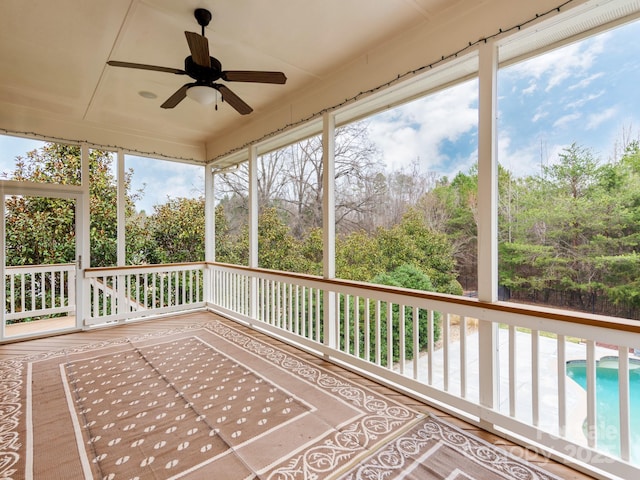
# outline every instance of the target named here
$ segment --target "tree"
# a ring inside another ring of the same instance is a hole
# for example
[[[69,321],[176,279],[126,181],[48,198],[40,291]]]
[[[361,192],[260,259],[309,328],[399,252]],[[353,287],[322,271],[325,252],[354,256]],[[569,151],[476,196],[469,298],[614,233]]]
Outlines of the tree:
[[[405,309],[403,319],[400,315],[401,308],[395,303],[392,307],[392,357],[394,362],[412,358],[418,353],[413,350],[413,334],[414,328],[413,309]],[[406,288],[425,291],[434,291],[435,289],[428,275],[414,265],[404,264],[390,272],[381,274],[373,278],[372,283]],[[381,309],[380,328],[380,343],[376,348],[380,348],[381,358],[381,363],[387,366],[388,348],[388,326],[386,305],[382,305]],[[417,323],[418,327],[418,347],[420,351],[425,350],[428,344],[429,338],[428,311],[421,309],[418,315]],[[440,338],[441,318],[440,312],[435,312],[433,324],[433,341],[437,342]],[[400,324],[404,320],[405,340],[405,358],[400,360]],[[375,328],[369,328],[371,344],[375,344]],[[364,328],[360,328],[360,332],[365,332]],[[374,311],[373,304],[369,311]],[[369,318],[363,321],[371,321]]]
[[[180,197],[175,199],[169,198],[165,204],[154,206],[154,213],[149,219],[149,227],[156,247],[151,259],[155,263],[167,263],[204,261],[204,197],[193,199]]]
[[[7,265],[28,265],[71,262],[75,260],[75,212],[72,201],[46,197],[14,196],[6,200],[6,211]],[[117,251],[116,238],[116,206],[117,182],[110,169],[112,160],[110,152],[92,149],[89,154],[91,266],[105,266],[115,264]],[[18,157],[15,169],[10,180],[71,185],[81,185],[81,155],[79,146],[49,143],[38,149],[27,153],[25,157]],[[135,196],[127,193],[125,205],[128,214],[133,213]],[[125,190],[129,193],[131,171],[125,177]]]
[[[559,156],[557,162],[544,167],[540,175],[527,177],[512,185],[518,197],[518,208],[511,217],[508,241],[504,237],[500,247],[500,282],[516,293],[525,291],[528,300],[565,306],[586,311],[613,312],[607,301],[614,304],[638,305],[638,296],[633,292],[640,283],[640,277],[634,273],[639,267],[637,254],[640,238],[638,210],[640,182],[637,144],[631,142],[621,159],[600,165],[589,150],[574,144],[564,150]]]
[[[302,239],[313,229],[322,227],[323,168],[322,161],[322,145],[320,136],[313,136],[296,143],[258,157],[257,178],[259,205],[266,208],[275,208],[280,218],[289,224],[293,235],[298,239]],[[369,137],[366,123],[360,122],[338,128],[336,132],[335,167],[336,195],[336,222],[338,231],[350,231],[358,228],[359,223],[365,220],[379,207],[384,186],[379,177],[382,168],[379,162],[379,153]],[[220,190],[223,195],[244,199],[246,205],[248,184],[248,167],[245,162],[236,170],[220,176]]]

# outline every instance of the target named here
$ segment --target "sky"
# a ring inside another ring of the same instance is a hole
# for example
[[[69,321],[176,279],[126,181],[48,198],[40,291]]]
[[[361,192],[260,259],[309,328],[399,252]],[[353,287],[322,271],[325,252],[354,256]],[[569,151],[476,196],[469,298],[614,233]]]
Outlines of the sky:
[[[143,193],[140,200],[135,203],[138,211],[145,210],[147,214],[153,213],[153,206],[165,203],[168,197],[175,198],[181,197],[194,198],[204,194],[204,167],[136,156],[125,155],[125,169],[132,168],[134,172],[131,181],[131,192],[134,193],[142,189]],[[45,142],[37,140],[0,135],[0,175],[13,170],[16,157],[25,155],[25,153],[43,146]],[[112,172],[115,176],[116,165],[114,160]],[[3,174],[0,178],[7,178]]]
[[[589,150],[604,163],[613,157],[616,143],[620,144],[623,136],[640,139],[640,21],[617,29],[499,70],[498,77],[498,154],[500,163],[517,175],[526,175],[539,172],[541,163],[550,164],[562,150],[574,142]],[[477,160],[477,111],[478,105],[477,80],[472,80],[370,118],[370,134],[382,152],[384,162],[391,168],[405,168],[418,158],[422,171],[432,171],[450,178],[460,171],[466,172]]]
[[[500,163],[517,176],[538,173],[542,164],[552,163],[563,149],[574,143],[589,149],[602,163],[612,159],[623,138],[640,139],[640,20],[632,23],[500,70],[498,76],[498,153]],[[458,171],[467,172],[477,160],[477,130],[478,102],[477,83],[474,79],[369,118],[370,138],[377,144],[388,169],[408,168],[416,159],[421,170],[452,178]],[[136,205],[151,214],[153,204],[166,202],[167,197],[194,197],[203,194],[203,168],[179,163],[126,156],[126,167],[134,169],[132,185],[134,191],[145,185],[143,199]],[[39,146],[42,142],[0,135],[0,172],[11,171],[16,156]]]
[[[126,155],[125,160],[125,168],[133,168],[131,187],[132,193],[142,188],[144,193],[141,200],[135,203],[138,211],[145,210],[147,214],[153,214],[153,205],[165,204],[169,196],[173,199],[180,198],[195,198],[204,195],[204,167],[169,161]]]

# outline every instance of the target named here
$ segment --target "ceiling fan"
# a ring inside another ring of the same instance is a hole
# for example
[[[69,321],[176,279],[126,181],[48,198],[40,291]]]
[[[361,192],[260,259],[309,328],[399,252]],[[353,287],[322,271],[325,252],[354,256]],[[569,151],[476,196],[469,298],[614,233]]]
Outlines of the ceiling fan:
[[[187,83],[181,87],[160,106],[166,109],[175,108],[187,95],[200,103],[205,104],[210,103],[216,98],[215,91],[219,92],[223,101],[229,104],[243,116],[250,113],[254,110],[224,84],[215,83],[219,80],[230,82],[244,82],[282,84],[286,83],[286,76],[281,72],[265,71],[223,70],[219,60],[209,55],[209,48],[208,41],[205,35],[205,28],[210,22],[213,15],[206,9],[199,8],[194,11],[194,15],[198,23],[202,28],[202,35],[190,31],[185,33],[191,55],[185,58],[185,65],[184,70],[173,68],[117,61],[107,61],[108,65],[112,66],[156,71],[190,76],[195,82]]]

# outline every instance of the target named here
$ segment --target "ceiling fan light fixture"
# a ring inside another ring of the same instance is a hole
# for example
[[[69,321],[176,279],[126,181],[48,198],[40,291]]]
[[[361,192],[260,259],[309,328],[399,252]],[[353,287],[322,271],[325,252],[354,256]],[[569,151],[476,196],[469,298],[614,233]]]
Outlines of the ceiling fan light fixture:
[[[207,86],[201,85],[196,85],[191,87],[186,91],[186,95],[190,98],[194,100],[202,105],[207,105],[213,103],[216,99],[216,95],[217,93],[215,89]]]

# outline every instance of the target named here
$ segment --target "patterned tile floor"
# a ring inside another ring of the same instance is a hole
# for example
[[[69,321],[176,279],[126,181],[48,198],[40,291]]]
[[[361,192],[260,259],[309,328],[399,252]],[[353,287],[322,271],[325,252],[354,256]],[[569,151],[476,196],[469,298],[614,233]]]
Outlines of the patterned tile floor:
[[[271,339],[263,334],[257,333],[231,322],[236,327],[266,343],[276,344],[281,348],[292,352],[308,361],[337,372],[353,381],[356,381],[416,410],[424,412],[430,412],[447,421],[485,440],[546,469],[562,478],[578,480],[593,478],[559,463],[554,462],[499,437],[441,412],[423,403],[400,394],[327,362]],[[143,322],[87,332],[82,332],[0,345],[0,359],[77,346],[107,339],[125,336],[141,335],[151,331],[171,328],[189,323],[207,321],[222,318],[209,312],[196,312]]]

